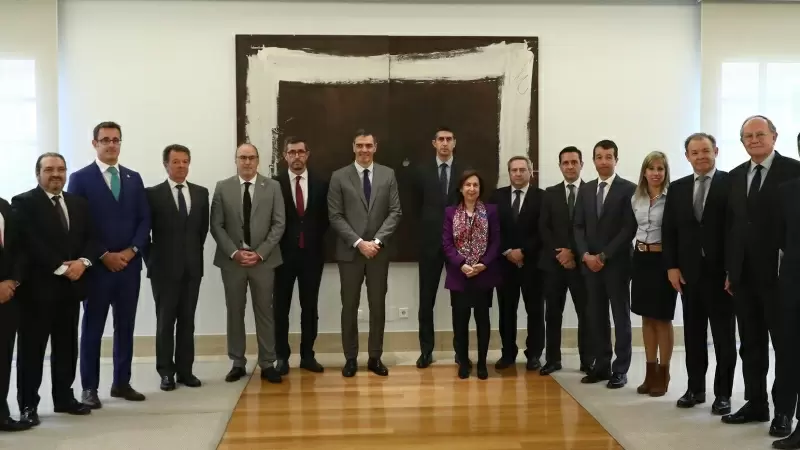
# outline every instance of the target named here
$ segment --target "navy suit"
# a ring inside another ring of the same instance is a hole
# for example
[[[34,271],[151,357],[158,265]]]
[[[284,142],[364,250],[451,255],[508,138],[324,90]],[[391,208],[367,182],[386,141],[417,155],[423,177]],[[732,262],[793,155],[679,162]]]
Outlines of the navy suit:
[[[137,254],[122,271],[114,273],[109,270],[98,260],[90,270],[88,297],[83,301],[84,313],[82,323],[80,347],[80,367],[83,389],[97,389],[99,382],[99,362],[102,337],[109,309],[113,305],[114,341],[113,348],[114,370],[113,386],[126,386],[130,383],[134,328],[140,285],[142,263],[141,252]],[[69,192],[83,197],[88,201],[93,228],[97,234],[96,238],[102,249],[100,253],[121,251],[134,247],[142,251],[149,241],[150,225],[150,213],[145,189],[139,173],[119,165],[120,189],[119,200],[115,199],[96,161],[72,174],[69,180]]]

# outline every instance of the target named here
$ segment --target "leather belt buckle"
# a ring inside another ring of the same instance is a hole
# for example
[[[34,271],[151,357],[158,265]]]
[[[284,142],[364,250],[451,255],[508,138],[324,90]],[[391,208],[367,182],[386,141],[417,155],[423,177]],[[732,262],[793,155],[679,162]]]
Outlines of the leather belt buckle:
[[[647,244],[639,242],[636,245],[637,250],[641,252],[646,252],[648,251],[648,247]]]

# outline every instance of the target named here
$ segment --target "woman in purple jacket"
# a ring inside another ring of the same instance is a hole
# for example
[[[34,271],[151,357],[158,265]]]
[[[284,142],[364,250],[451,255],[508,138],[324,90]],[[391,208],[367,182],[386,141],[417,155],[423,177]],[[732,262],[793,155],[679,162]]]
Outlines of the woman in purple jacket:
[[[459,378],[468,379],[471,370],[468,355],[469,323],[472,309],[474,309],[478,340],[478,353],[477,374],[480,379],[489,378],[486,362],[490,336],[490,320],[489,309],[492,303],[494,288],[501,283],[502,277],[499,266],[500,246],[500,224],[496,206],[487,204],[480,200],[484,184],[477,171],[470,170],[462,173],[457,205],[446,208],[443,229],[443,249],[446,256],[446,275],[445,288],[451,290],[451,305],[453,309],[453,325]]]

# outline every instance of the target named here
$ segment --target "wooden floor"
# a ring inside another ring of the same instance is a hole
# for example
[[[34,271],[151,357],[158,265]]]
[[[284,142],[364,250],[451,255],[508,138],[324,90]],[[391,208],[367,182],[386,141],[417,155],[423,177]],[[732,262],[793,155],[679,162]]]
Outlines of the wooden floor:
[[[326,449],[380,450],[409,449],[461,450],[540,449],[622,449],[593,417],[551,378],[525,372],[523,366],[502,375],[490,368],[490,379],[482,381],[473,376],[467,380],[457,379],[455,365],[435,365],[422,371],[412,366],[390,366],[390,377],[382,378],[361,369],[353,379],[342,378],[339,368],[326,368],[326,373],[318,375],[294,368],[279,386],[261,382],[258,371],[251,378],[236,407],[218,449]]]

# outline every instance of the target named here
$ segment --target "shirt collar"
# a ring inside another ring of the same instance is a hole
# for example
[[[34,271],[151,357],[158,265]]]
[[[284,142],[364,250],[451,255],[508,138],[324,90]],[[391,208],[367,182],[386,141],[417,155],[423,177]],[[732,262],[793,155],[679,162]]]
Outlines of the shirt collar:
[[[366,169],[370,170],[370,173],[374,173],[374,163],[370,163],[370,165],[369,166],[365,168],[360,165],[356,162],[354,162],[355,167],[360,175],[363,174],[364,170]]]
[[[187,183],[189,182],[185,181],[181,183],[178,183],[171,179],[172,178],[167,178],[167,181],[171,189],[175,189],[178,184],[180,184],[184,186],[185,187],[189,184]]]
[[[290,170],[288,170],[288,174],[290,181],[295,181],[298,175],[297,175]],[[308,172],[306,168],[299,176],[300,176],[302,180],[307,180],[308,176]]]
[[[574,185],[574,186],[576,190],[579,189],[582,182],[582,181],[579,177],[577,180],[571,183],[570,183],[566,180],[563,181],[564,188],[568,190],[570,184]]]
[[[249,181],[250,183],[254,185],[256,182],[258,175],[259,174],[257,174],[253,176],[253,178],[249,180],[245,180],[243,177],[239,176],[238,176],[240,185],[241,184],[245,184],[244,183]]]
[[[708,180],[713,179],[714,176],[716,172],[716,168],[714,167],[706,174],[704,175],[708,176]],[[694,181],[698,181],[697,180],[701,175],[695,172],[694,175]]]
[[[769,170],[775,158],[776,152],[773,150],[761,164],[761,165],[765,170]],[[750,163],[750,170],[751,172],[755,170],[755,167],[759,164],[757,164],[751,160]]]
[[[519,188],[519,190],[521,190],[523,195],[526,195],[528,190],[530,186],[530,184],[527,184],[525,187],[521,188]],[[511,190],[512,194],[518,189],[516,187],[511,186]]]
[[[436,163],[437,169],[439,166],[440,168],[442,163],[446,164],[449,167],[447,168],[451,168],[452,166],[453,161],[453,157],[451,154],[451,157],[447,160],[445,161],[441,161],[437,156],[436,159]]]
[[[96,159],[96,163],[98,166],[101,172],[104,173],[112,166],[107,164],[103,162],[98,159]],[[120,171],[119,163],[113,165],[117,170],[118,174]]]
[[[614,173],[607,179],[605,181],[607,184],[607,186],[609,186],[613,183],[614,179],[615,181],[616,173]],[[599,184],[599,183],[603,182],[603,180],[601,180],[598,176],[597,182],[598,180],[598,186]]]
[[[48,191],[47,191],[40,187],[42,190],[48,197],[51,201],[57,194],[61,198],[63,199],[64,196],[63,191],[61,193],[55,194],[57,193],[52,193]]]

